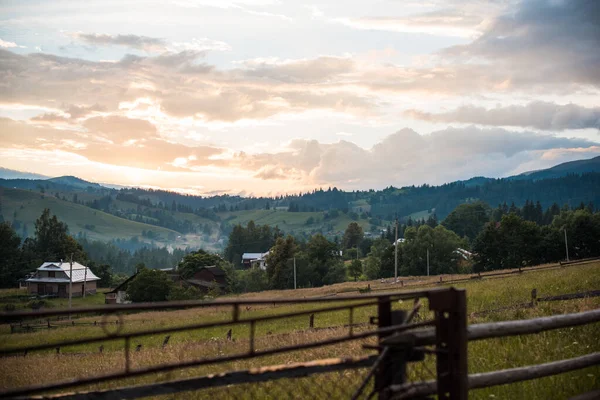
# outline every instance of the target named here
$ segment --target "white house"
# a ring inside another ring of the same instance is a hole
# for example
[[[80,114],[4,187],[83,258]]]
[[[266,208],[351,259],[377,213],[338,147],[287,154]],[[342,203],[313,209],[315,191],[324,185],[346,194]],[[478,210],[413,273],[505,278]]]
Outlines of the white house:
[[[242,264],[247,268],[253,267],[257,267],[261,269],[266,269],[266,258],[270,252],[268,251],[264,253],[243,253],[242,258]]]
[[[69,262],[59,262],[44,262],[37,270],[34,275],[26,280],[30,294],[46,295],[56,295],[59,297],[68,297],[70,282],[72,286],[72,296],[82,296],[85,290],[86,294],[96,294],[96,282],[100,279],[89,268],[73,261],[72,270],[72,277],[70,276],[71,268]]]
[[[473,257],[473,253],[461,248],[457,248],[454,252],[456,254],[457,254],[465,260],[468,260],[472,258]]]

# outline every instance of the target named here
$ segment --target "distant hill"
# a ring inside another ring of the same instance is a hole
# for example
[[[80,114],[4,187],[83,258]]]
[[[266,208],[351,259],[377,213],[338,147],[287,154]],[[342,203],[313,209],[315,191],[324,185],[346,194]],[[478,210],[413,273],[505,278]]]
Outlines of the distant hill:
[[[24,236],[33,236],[35,220],[41,215],[44,208],[48,208],[61,220],[68,224],[70,233],[75,236],[84,235],[91,239],[105,241],[109,241],[113,239],[128,239],[136,237],[142,241],[164,243],[174,241],[179,236],[177,232],[164,228],[119,218],[113,215],[81,205],[59,199],[53,196],[19,189],[0,188],[0,196],[2,208],[2,214],[5,220],[12,221],[18,233]],[[143,235],[144,231],[153,231],[153,240],[148,239]]]
[[[74,176],[62,176],[48,179],[45,181],[55,183],[61,185],[68,186],[73,188],[86,189],[89,187],[98,188],[102,188],[101,184],[89,182]]]
[[[600,156],[598,156],[593,158],[562,163],[547,169],[526,172],[509,178],[515,180],[533,180],[557,178],[572,174],[580,174],[592,172],[600,173]]]
[[[39,174],[19,171],[0,167],[0,178],[5,179],[47,179],[50,177]]]
[[[235,224],[251,221],[278,227],[286,233],[305,237],[320,232],[331,238],[341,236],[349,222],[357,221],[365,231],[375,236],[392,223],[397,215],[402,224],[410,220],[426,220],[434,214],[440,222],[458,205],[482,200],[494,208],[504,202],[522,207],[527,200],[539,201],[545,209],[553,204],[575,206],[592,203],[600,209],[600,156],[592,159],[564,163],[551,168],[502,179],[478,177],[437,186],[424,185],[398,188],[391,186],[385,189],[347,192],[334,188],[315,190],[301,194],[274,197],[208,196],[196,196],[167,191],[136,188],[112,188],[72,176],[43,179],[0,179],[0,211],[5,220],[26,222],[30,230],[44,207],[48,207],[62,219],[66,220],[74,234],[81,233],[100,240],[137,237],[141,240],[182,247],[189,246],[222,249],[229,233]],[[27,196],[27,201],[17,201],[18,196]],[[99,215],[112,218],[98,222]]]

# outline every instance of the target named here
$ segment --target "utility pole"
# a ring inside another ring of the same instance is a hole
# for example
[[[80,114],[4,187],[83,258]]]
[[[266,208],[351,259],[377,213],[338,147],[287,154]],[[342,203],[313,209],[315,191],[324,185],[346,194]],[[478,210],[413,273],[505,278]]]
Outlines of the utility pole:
[[[72,281],[73,261],[73,254],[71,254],[70,260],[70,264],[69,283],[69,309],[73,308],[72,307]],[[71,320],[71,314],[69,314],[69,320]]]
[[[564,230],[565,243],[566,255],[566,261],[569,262],[569,255],[568,251],[567,236],[566,227],[565,225]]]
[[[297,283],[296,276],[297,278],[296,271],[296,259],[294,256],[293,260],[294,272],[294,289],[298,288],[297,287]]]
[[[87,297],[86,296],[86,289],[87,273],[88,267],[85,267],[84,274],[83,291],[83,298]]]
[[[394,254],[395,260],[395,278],[394,283],[397,283],[398,279],[398,253],[397,249],[398,243],[398,220],[397,215],[396,213],[395,230],[395,245],[394,243],[395,251],[395,256]]]
[[[429,276],[430,275],[429,270],[430,270],[429,265],[429,248],[427,248],[427,276]]]

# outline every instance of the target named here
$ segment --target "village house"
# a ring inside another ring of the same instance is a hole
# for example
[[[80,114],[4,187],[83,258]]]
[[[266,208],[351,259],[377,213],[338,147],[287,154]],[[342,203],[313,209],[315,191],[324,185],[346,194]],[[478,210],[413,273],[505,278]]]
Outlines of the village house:
[[[30,278],[26,279],[29,294],[46,295],[54,295],[65,298],[69,296],[69,288],[71,283],[72,289],[72,297],[83,296],[85,290],[86,294],[96,294],[96,281],[101,280],[89,268],[73,261],[72,268],[69,262],[44,262]]]
[[[176,268],[162,269],[174,283],[178,286],[194,286],[204,293],[208,293],[211,289],[216,287],[223,293],[227,287],[226,273],[220,268],[216,266],[206,266],[195,272],[191,278],[187,279],[183,279]],[[105,294],[105,304],[122,304],[131,303],[127,296],[127,288],[130,282],[139,274],[137,272],[118,286]]]
[[[257,267],[264,270],[266,269],[266,259],[269,253],[268,251],[264,253],[243,253],[242,258],[242,265],[246,268]]]
[[[216,286],[223,293],[227,287],[226,272],[217,266],[207,266],[202,268],[194,273],[194,274],[191,278],[181,281],[187,284],[191,285],[206,293]]]

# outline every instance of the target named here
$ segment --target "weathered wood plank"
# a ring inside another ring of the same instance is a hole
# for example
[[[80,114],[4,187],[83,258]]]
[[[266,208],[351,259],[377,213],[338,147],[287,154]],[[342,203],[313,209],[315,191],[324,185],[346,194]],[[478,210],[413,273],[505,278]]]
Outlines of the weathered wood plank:
[[[600,352],[596,352],[591,354],[564,360],[535,365],[469,375],[468,385],[470,389],[474,389],[494,386],[513,383],[545,377],[585,368],[595,365],[600,364]],[[419,383],[412,383],[401,385],[392,385],[388,389],[395,400],[432,395],[436,393],[437,389],[437,381],[427,381]]]
[[[550,330],[583,325],[600,321],[600,309],[578,313],[543,317],[527,320],[502,321],[502,322],[487,323],[472,325],[467,328],[468,336],[468,341],[527,334],[533,334],[545,331]],[[423,346],[430,345],[435,343],[435,330],[430,328],[395,334],[383,340],[382,345],[390,345],[406,343],[408,337],[416,346]]]
[[[594,290],[590,291],[576,293],[566,294],[561,295],[549,296],[537,299],[538,302],[545,301],[555,301],[570,300],[584,298],[592,297],[596,297],[600,296],[600,290]]]

